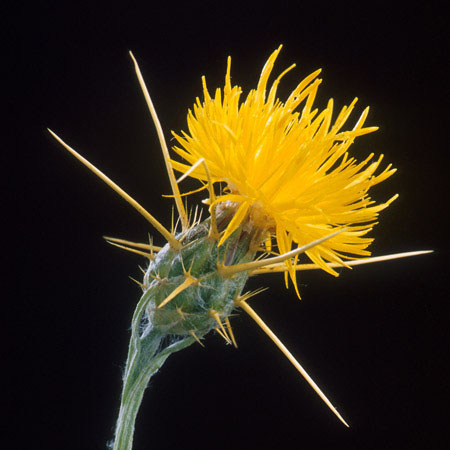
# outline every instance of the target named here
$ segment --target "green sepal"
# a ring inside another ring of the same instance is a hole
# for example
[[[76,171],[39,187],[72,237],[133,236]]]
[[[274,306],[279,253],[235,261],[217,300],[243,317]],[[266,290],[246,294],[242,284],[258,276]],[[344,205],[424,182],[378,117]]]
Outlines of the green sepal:
[[[235,306],[235,301],[243,289],[248,277],[248,272],[242,272],[228,278],[221,275],[218,270],[218,264],[232,265],[254,260],[255,254],[251,244],[253,236],[245,231],[245,226],[240,226],[227,240],[224,245],[218,247],[217,242],[208,236],[209,219],[176,236],[184,244],[180,250],[174,250],[167,243],[150,263],[144,276],[144,292],[136,307],[132,320],[131,335],[127,360],[123,378],[123,391],[114,444],[110,447],[114,450],[131,450],[136,416],[143,397],[144,391],[151,377],[162,365],[169,355],[190,345],[218,326],[217,317],[221,320],[231,314]],[[196,281],[178,293],[170,302],[159,307],[172,292],[185,282],[188,277]],[[218,220],[222,231],[230,219],[225,215]]]

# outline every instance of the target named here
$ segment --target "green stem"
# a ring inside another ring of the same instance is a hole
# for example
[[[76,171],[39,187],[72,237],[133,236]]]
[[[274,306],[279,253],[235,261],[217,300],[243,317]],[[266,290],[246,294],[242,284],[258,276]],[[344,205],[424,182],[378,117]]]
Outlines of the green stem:
[[[136,346],[130,341],[129,353],[123,383],[123,388],[119,416],[117,421],[114,445],[112,450],[132,450],[132,445],[136,418],[143,396],[145,390],[152,375],[157,372],[170,354],[178,351],[190,345],[195,341],[193,337],[184,338],[163,349],[160,349],[161,341],[165,338],[163,334],[151,331],[148,335],[140,339],[140,345]]]

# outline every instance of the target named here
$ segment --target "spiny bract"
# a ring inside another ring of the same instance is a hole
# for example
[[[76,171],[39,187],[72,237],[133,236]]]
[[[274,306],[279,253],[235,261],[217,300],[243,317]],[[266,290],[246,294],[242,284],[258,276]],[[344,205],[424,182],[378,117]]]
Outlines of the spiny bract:
[[[326,109],[320,113],[312,107],[320,81],[319,69],[301,81],[283,104],[275,95],[282,76],[296,65],[291,66],[280,74],[266,93],[268,80],[281,46],[268,58],[256,89],[250,91],[243,101],[241,87],[231,85],[231,61],[229,57],[223,92],[217,88],[214,99],[210,96],[203,76],[203,103],[199,98],[187,118],[189,133],[174,134],[180,145],[173,149],[191,165],[203,158],[209,170],[212,182],[225,182],[229,191],[217,198],[216,202],[231,201],[239,205],[235,218],[222,236],[220,243],[224,242],[242,221],[251,220],[254,226],[265,230],[268,237],[274,236],[280,253],[290,251],[293,244],[301,246],[325,236],[345,225],[346,231],[306,251],[307,256],[321,268],[332,274],[338,275],[326,262],[344,263],[343,259],[370,255],[366,248],[374,240],[363,236],[371,230],[380,211],[388,206],[396,197],[376,206],[368,194],[369,189],[392,175],[396,171],[389,166],[378,175],[374,175],[382,160],[382,155],[373,163],[373,153],[359,163],[347,152],[356,137],[375,131],[378,127],[363,127],[370,108],[366,108],[351,131],[341,131],[355,106],[356,98],[348,107],[344,106],[332,124],[333,100],[329,101]],[[207,181],[204,166],[200,165],[189,175],[203,181]],[[183,172],[191,171],[191,166],[173,161],[174,168]],[[288,262],[293,276],[295,268]]]
[[[160,124],[137,63],[132,54],[137,75],[157,130],[182,227],[180,232],[169,231],[121,188],[50,130],[55,139],[143,215],[167,240],[167,245],[139,244],[116,238],[107,238],[108,242],[146,257],[150,261],[141,284],[143,294],[133,314],[129,350],[123,378],[123,390],[113,449],[128,450],[132,448],[135,419],[150,377],[159,369],[169,355],[190,345],[214,329],[228,342],[237,345],[229,321],[230,313],[238,306],[250,315],[299,371],[322,399],[343,423],[347,424],[309,375],[246,301],[255,293],[241,294],[249,275],[273,272],[289,273],[296,288],[295,275],[297,270],[319,268],[336,275],[332,268],[385,260],[427,252],[413,252],[374,258],[356,259],[369,254],[366,249],[372,239],[363,237],[373,226],[379,212],[390,204],[396,197],[376,206],[368,195],[369,188],[394,174],[390,166],[374,176],[382,158],[370,163],[373,154],[360,163],[348,155],[348,149],[356,137],[374,131],[375,127],[363,127],[368,111],[364,111],[351,131],[341,131],[357,100],[342,109],[332,125],[333,101],[329,101],[327,108],[319,114],[312,107],[319,83],[317,70],[299,84],[284,103],[275,97],[280,78],[294,66],[287,69],[275,80],[267,95],[266,86],[280,47],[271,55],[263,69],[257,88],[241,102],[241,88],[231,85],[229,58],[223,93],[217,88],[214,99],[210,96],[203,77],[204,102],[198,99],[188,117],[189,134],[175,135],[180,145],[173,148],[188,164],[171,160]],[[190,224],[177,183],[187,176],[197,178],[209,192],[209,218],[202,222],[195,219]],[[226,183],[225,192],[216,198],[213,187],[216,182]],[[305,252],[314,264],[299,264],[298,256]],[[175,181],[173,168],[185,174]],[[302,105],[302,112],[296,111]]]

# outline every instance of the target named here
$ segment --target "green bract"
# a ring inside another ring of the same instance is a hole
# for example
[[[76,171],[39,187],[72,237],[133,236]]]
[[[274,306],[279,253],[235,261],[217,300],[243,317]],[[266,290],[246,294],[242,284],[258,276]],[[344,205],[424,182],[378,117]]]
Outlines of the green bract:
[[[237,305],[237,301],[248,278],[248,272],[241,272],[228,278],[219,273],[218,267],[222,262],[227,265],[243,263],[253,260],[256,252],[251,250],[252,235],[241,226],[229,237],[225,245],[218,247],[216,241],[208,236],[210,219],[203,222],[176,236],[183,245],[181,249],[175,250],[167,243],[150,262],[142,284],[143,294],[136,308],[132,322],[132,333],[124,376],[124,383],[115,440],[112,449],[117,450],[131,450],[135,419],[145,389],[151,376],[159,369],[169,355],[192,344],[213,329],[223,327],[221,319],[226,319]],[[218,217],[219,229],[223,229],[229,222],[226,214]],[[166,300],[178,290],[179,291],[170,301]]]
[[[347,149],[357,136],[373,131],[374,127],[362,128],[368,109],[364,111],[353,131],[339,132],[355,104],[344,107],[331,128],[333,101],[317,116],[311,108],[320,80],[314,80],[320,71],[315,72],[298,85],[285,104],[276,99],[276,89],[284,71],[274,83],[266,97],[267,81],[280,48],[273,53],[264,67],[257,89],[250,92],[246,101],[240,104],[241,88],[231,86],[229,58],[223,98],[219,89],[212,100],[204,83],[205,102],[198,100],[188,118],[190,135],[176,136],[181,147],[175,149],[189,164],[171,160],[163,132],[138,65],[131,53],[137,76],[157,131],[182,229],[178,234],[170,231],[113,181],[49,129],[50,134],[68,151],[134,208],[165,238],[167,244],[163,248],[107,237],[109,243],[146,257],[150,260],[141,285],[143,292],[134,312],[127,360],[123,377],[123,389],[114,442],[109,446],[114,450],[131,450],[136,416],[149,379],[162,365],[168,356],[194,343],[214,328],[228,342],[236,345],[228,316],[239,306],[251,317],[283,353],[343,424],[347,423],[302,366],[246,301],[257,292],[241,295],[249,275],[283,272],[291,278],[298,295],[296,271],[320,268],[337,276],[336,268],[423,254],[430,251],[409,252],[372,258],[357,259],[370,254],[365,250],[372,240],[363,236],[370,230],[380,211],[388,206],[396,197],[374,207],[367,193],[369,188],[395,173],[390,166],[375,177],[374,172],[382,160],[369,164],[372,155],[360,164],[347,156]],[[191,224],[178,185],[186,175],[199,179],[209,191],[209,219]],[[218,198],[214,191],[214,182],[223,182],[227,185]],[[314,264],[301,264],[298,256],[304,252]],[[292,112],[305,100],[302,113]],[[175,180],[174,168],[185,174]],[[266,255],[256,259],[256,253],[265,251]],[[149,249],[149,254],[136,248]]]

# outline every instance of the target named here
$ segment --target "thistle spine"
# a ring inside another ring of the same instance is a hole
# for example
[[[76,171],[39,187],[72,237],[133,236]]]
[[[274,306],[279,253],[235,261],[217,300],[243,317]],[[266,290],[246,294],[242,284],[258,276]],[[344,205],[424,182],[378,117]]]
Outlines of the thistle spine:
[[[112,450],[131,450],[136,417],[146,388],[152,375],[158,371],[169,355],[197,342],[214,328],[230,343],[237,344],[230,328],[228,317],[234,308],[248,277],[248,272],[243,272],[228,278],[219,272],[218,267],[225,262],[229,264],[243,263],[254,259],[255,251],[251,250],[252,236],[242,226],[227,239],[227,245],[218,247],[217,240],[210,238],[210,221],[209,219],[176,236],[183,245],[182,249],[175,249],[166,244],[150,262],[144,276],[142,287],[144,292],[133,314],[131,334],[127,360],[123,378],[123,388],[120,408]],[[221,227],[225,227],[229,219],[226,215],[221,217]],[[226,330],[225,326],[229,329],[230,338]]]

